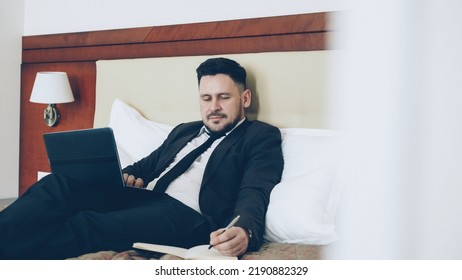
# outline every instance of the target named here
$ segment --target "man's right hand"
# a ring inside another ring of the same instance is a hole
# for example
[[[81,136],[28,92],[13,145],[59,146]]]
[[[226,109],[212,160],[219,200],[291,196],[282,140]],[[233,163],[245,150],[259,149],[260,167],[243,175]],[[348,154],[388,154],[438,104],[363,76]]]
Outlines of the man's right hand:
[[[143,180],[140,178],[136,178],[132,175],[130,175],[126,173],[124,173],[123,176],[124,181],[126,186],[141,188],[143,188],[144,184]]]

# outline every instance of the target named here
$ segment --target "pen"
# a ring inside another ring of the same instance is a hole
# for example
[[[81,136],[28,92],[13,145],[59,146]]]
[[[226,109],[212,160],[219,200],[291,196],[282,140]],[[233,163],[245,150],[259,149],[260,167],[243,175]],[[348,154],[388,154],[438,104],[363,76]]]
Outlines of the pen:
[[[222,234],[227,230],[233,226],[234,226],[235,223],[239,220],[240,216],[241,215],[237,215],[226,227],[220,234]],[[208,249],[210,250],[213,246],[211,244]]]

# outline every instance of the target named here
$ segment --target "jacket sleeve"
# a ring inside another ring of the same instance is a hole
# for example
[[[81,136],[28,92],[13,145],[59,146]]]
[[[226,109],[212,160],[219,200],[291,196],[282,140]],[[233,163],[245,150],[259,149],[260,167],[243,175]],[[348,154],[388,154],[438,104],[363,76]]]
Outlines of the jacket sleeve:
[[[263,236],[265,228],[265,218],[271,192],[274,186],[280,182],[284,163],[283,158],[281,144],[281,134],[278,128],[266,125],[257,131],[253,131],[255,136],[250,143],[249,156],[245,168],[236,202],[235,215],[241,216],[236,225],[251,231],[252,235],[248,249],[249,251],[258,250],[263,242]]]

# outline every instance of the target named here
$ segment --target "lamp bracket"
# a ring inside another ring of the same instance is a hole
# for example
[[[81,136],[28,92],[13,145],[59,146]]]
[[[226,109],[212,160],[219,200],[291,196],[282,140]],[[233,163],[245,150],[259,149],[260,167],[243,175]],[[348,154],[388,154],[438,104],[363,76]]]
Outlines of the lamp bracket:
[[[60,113],[57,107],[56,108],[56,104],[49,104],[45,110],[44,111],[44,121],[46,125],[51,127],[55,126],[59,123],[60,117]]]

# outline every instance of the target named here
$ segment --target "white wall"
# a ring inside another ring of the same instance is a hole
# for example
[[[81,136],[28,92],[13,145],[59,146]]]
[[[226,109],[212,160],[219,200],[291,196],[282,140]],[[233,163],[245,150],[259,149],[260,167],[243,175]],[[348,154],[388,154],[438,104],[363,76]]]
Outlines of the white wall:
[[[235,19],[260,17],[337,10],[343,1],[339,0],[327,0],[323,1],[313,0],[235,0],[231,1],[215,0],[97,0],[63,1],[59,0],[26,0],[26,13],[24,35],[30,35],[111,29],[147,26],[151,26]]]
[[[0,129],[1,133],[0,146],[0,176],[1,180],[0,189],[0,199],[5,198],[16,197],[18,193],[19,157],[19,129],[20,87],[21,40],[23,30],[24,8],[24,1],[20,0],[0,0],[0,35],[1,39],[0,66]]]

